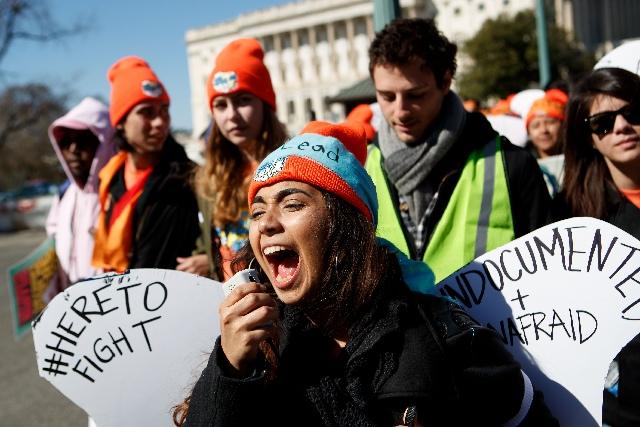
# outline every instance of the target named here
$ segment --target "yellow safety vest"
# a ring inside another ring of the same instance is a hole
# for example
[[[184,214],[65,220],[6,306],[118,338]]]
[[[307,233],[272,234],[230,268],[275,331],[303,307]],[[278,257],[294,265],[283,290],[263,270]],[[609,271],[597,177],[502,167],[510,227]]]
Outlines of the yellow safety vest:
[[[437,283],[475,258],[514,239],[513,222],[500,137],[498,136],[470,154],[466,162],[446,208],[432,235],[422,259],[433,270]],[[383,169],[381,152],[378,147],[370,144],[365,167],[376,186],[377,196],[379,205],[377,235],[390,241],[408,256],[411,256],[408,245],[404,237],[402,222],[395,207],[399,201],[394,200],[389,190]]]

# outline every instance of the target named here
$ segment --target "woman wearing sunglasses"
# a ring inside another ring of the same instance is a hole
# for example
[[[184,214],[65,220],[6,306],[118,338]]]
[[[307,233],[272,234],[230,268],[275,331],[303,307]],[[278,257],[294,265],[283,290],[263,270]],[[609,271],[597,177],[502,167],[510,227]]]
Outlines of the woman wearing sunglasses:
[[[576,88],[569,102],[564,130],[565,146],[565,170],[564,187],[557,199],[559,217],[588,216],[604,220],[640,239],[640,76],[619,68],[603,68],[594,71],[583,79]],[[603,410],[603,424],[614,426],[639,425],[640,416],[640,336],[636,336],[619,354],[612,363],[605,387]]]
[[[565,178],[561,199],[566,205],[565,216],[589,216],[608,221],[640,239],[640,76],[619,68],[602,68],[594,71],[579,83],[570,99],[564,131],[565,143]]]

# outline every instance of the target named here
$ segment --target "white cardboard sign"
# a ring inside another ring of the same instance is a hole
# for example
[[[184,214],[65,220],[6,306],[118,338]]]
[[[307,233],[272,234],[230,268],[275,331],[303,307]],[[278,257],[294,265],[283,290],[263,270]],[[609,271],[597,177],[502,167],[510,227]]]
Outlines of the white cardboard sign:
[[[224,297],[220,283],[184,272],[154,269],[136,269],[122,275],[110,275],[78,283],[55,297],[32,326],[39,373],[71,400],[85,410],[95,421],[99,427],[120,426],[172,426],[171,408],[186,397],[205,366],[219,331],[217,308]]]
[[[562,426],[601,426],[603,385],[610,363],[623,346],[640,332],[640,241],[614,226],[592,218],[571,218],[544,227],[479,257],[438,284],[438,289],[442,294],[454,297],[480,323],[494,328],[523,367],[536,387],[544,392],[545,401]]]

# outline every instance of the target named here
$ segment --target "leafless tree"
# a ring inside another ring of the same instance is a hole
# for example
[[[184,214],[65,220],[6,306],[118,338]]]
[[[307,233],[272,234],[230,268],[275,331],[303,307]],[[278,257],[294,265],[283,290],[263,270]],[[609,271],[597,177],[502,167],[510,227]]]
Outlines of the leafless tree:
[[[60,24],[51,16],[48,0],[0,0],[0,77],[3,77],[2,64],[8,52],[15,46],[17,41],[29,41],[39,43],[49,42],[76,35],[86,29],[81,23],[66,25]],[[40,84],[23,84],[4,86],[0,92],[0,153],[4,150],[8,142],[20,137],[24,138],[31,133],[30,128],[36,128],[40,129],[42,120],[60,113],[66,101],[64,95],[55,95],[48,86]],[[44,135],[46,139],[46,126]]]
[[[47,42],[78,34],[86,28],[79,23],[68,26],[63,26],[57,22],[52,17],[46,0],[0,0],[0,64],[14,43],[19,40],[42,42]]]
[[[61,96],[57,96],[53,94],[48,86],[40,84],[28,84],[17,86],[11,86],[0,94],[0,136],[0,150],[3,147],[12,135],[20,130],[27,128],[35,124],[42,118],[50,115],[52,112],[59,113],[61,108],[64,108],[65,99]]]
[[[12,86],[0,94],[0,170],[3,171],[0,178],[0,191],[9,188],[18,186],[26,180],[35,178],[50,179],[59,178],[59,165],[48,139],[47,128],[56,118],[64,114],[66,107],[66,98],[62,95],[54,94],[47,85],[33,84],[18,85]]]

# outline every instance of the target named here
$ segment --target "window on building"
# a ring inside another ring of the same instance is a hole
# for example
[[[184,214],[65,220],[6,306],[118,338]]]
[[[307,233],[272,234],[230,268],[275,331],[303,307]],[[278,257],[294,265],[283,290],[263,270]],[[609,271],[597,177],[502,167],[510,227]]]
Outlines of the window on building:
[[[309,44],[309,35],[307,30],[303,29],[298,32],[298,45],[301,46],[305,46]]]
[[[286,33],[281,35],[281,45],[282,49],[287,49],[292,47],[291,35],[288,33]]]
[[[316,40],[318,43],[323,42],[327,42],[328,40],[328,35],[326,26],[321,26],[316,28]]]
[[[305,99],[305,110],[306,120],[308,121],[312,121],[316,119],[316,114],[314,110],[313,109],[312,101],[310,98],[306,98],[308,99]]]
[[[322,106],[324,113],[325,120],[332,122],[336,122],[336,123],[340,121],[340,118],[338,117],[331,111],[329,99],[328,97],[324,97],[322,102]]]
[[[343,20],[342,22],[337,22],[334,27],[335,31],[335,38],[338,39],[346,39],[347,37],[346,24]]]
[[[295,116],[295,105],[293,100],[289,100],[288,102],[287,100],[287,115],[289,119],[289,121],[293,120]]]
[[[267,36],[262,39],[262,46],[265,52],[265,53],[274,50],[274,41],[272,36]]]
[[[482,11],[486,8],[485,7],[484,3],[479,3],[478,6],[478,10],[480,11]]]
[[[366,35],[367,33],[367,26],[366,21],[364,17],[360,17],[355,19],[354,20],[354,31],[355,35]]]
[[[460,15],[461,11],[462,10],[458,7],[456,7],[455,9],[454,7],[453,14],[456,16]]]
[[[509,3],[509,0],[504,0],[502,1],[503,5],[507,6],[508,4],[509,6],[510,1]]]

